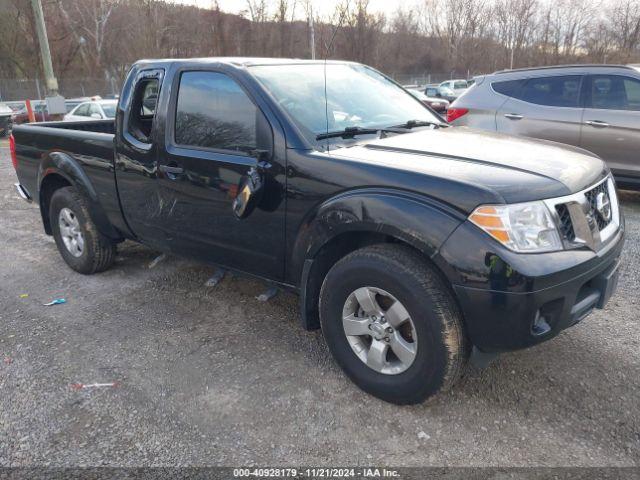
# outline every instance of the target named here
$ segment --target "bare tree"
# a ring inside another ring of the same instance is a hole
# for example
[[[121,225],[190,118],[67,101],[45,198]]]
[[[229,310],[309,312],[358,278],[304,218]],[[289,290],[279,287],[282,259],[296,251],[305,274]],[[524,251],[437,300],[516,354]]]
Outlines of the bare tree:
[[[640,43],[640,0],[620,0],[610,9],[609,16],[611,24],[610,33],[615,45],[621,54],[621,61],[625,62],[629,62],[635,50],[637,50]]]
[[[539,7],[538,0],[497,0],[493,7],[493,19],[495,26],[497,40],[504,46],[506,55],[505,64],[514,69],[518,55],[522,54],[524,47],[530,44],[536,24],[535,19],[536,12]]]
[[[423,27],[425,34],[437,38],[446,52],[452,66],[457,69],[471,60],[473,56],[477,57],[478,46],[489,33],[491,13],[487,0],[425,0],[424,7]],[[477,58],[481,63],[487,60],[483,58]]]
[[[103,59],[107,42],[109,20],[114,10],[118,5],[118,0],[86,0],[82,2],[65,0],[58,0],[58,6],[61,13],[68,25],[69,30],[74,36],[79,47],[79,52],[87,68],[104,71]],[[73,17],[68,11],[73,10]]]
[[[279,53],[281,57],[290,56],[291,46],[291,28],[295,19],[296,1],[294,0],[291,3],[287,0],[278,0],[276,10],[275,20],[278,26],[279,40]]]
[[[76,86],[92,77],[96,79],[86,90],[99,91],[107,76],[112,84],[120,84],[129,66],[139,58],[213,56],[220,55],[309,57],[310,24],[296,17],[313,17],[318,56],[361,61],[392,74],[444,75],[482,73],[501,68],[576,62],[640,62],[640,0],[421,0],[419,6],[404,6],[387,18],[374,10],[370,0],[339,0],[332,11],[322,15],[310,8],[320,0],[244,0],[245,10],[242,15],[224,13],[216,0],[211,0],[207,8],[161,0],[46,0],[43,4],[55,70],[65,94],[80,95]],[[32,10],[27,0],[0,0],[0,78],[35,78],[41,73]]]

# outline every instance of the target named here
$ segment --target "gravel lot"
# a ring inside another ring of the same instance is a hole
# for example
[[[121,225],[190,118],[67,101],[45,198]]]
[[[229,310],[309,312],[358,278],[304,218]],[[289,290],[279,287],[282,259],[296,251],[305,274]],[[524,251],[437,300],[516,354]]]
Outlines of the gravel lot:
[[[0,465],[112,466],[185,465],[343,465],[366,464],[398,466],[449,465],[502,466],[640,466],[640,321],[640,194],[623,194],[628,232],[624,264],[618,292],[608,307],[553,340],[529,350],[504,355],[484,371],[471,370],[454,390],[421,406],[397,407],[363,394],[335,366],[319,332],[306,333],[298,325],[297,297],[282,293],[266,304],[254,298],[266,289],[260,282],[228,276],[215,289],[204,286],[213,269],[171,257],[149,270],[148,266],[158,253],[129,242],[120,247],[116,266],[103,274],[87,277],[72,272],[62,261],[51,238],[44,235],[37,208],[14,195],[15,176],[5,142],[0,143],[0,451]],[[115,388],[74,390],[72,383],[119,382]],[[46,308],[42,304],[62,296],[69,303]]]

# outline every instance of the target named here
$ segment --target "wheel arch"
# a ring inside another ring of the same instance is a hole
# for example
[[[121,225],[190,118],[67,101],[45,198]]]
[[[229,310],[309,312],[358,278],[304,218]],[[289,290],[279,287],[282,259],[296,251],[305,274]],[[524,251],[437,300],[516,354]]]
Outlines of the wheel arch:
[[[299,284],[302,326],[308,331],[320,328],[318,305],[320,289],[327,273],[336,262],[353,251],[370,245],[382,243],[396,243],[417,251],[446,281],[446,285],[450,283],[435,259],[440,247],[463,220],[461,213],[439,203],[411,193],[372,189],[366,189],[347,193],[333,198],[319,206],[302,225],[294,247],[289,274],[293,280]]]
[[[91,217],[100,232],[113,240],[118,240],[122,237],[112,225],[99,201],[98,195],[87,174],[73,157],[67,154],[59,152],[50,152],[40,164],[37,177],[39,207],[45,231],[48,235],[52,234],[49,216],[49,208],[51,199],[56,190],[70,186],[76,188],[87,200]]]

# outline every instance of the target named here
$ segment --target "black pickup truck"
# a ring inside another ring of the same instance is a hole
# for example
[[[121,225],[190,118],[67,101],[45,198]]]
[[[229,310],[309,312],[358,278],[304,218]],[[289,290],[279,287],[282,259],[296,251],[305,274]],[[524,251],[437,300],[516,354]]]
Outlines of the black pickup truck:
[[[549,339],[606,303],[615,289],[624,235],[624,220],[618,204],[614,180],[604,162],[589,152],[553,143],[453,127],[391,80],[367,66],[347,62],[216,58],[193,60],[140,61],[133,66],[123,86],[115,122],[51,123],[16,127],[10,142],[20,195],[39,204],[46,233],[53,235],[64,261],[83,275],[103,271],[112,264],[117,244],[127,239],[259,277],[299,293],[303,328],[321,329],[336,360],[351,379],[367,392],[394,403],[415,403],[451,386],[470,358],[479,365],[500,352],[527,347]]]

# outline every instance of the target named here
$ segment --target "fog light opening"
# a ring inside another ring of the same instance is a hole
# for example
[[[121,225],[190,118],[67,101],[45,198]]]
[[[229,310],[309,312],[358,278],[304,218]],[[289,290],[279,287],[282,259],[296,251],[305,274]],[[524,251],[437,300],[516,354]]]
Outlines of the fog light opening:
[[[536,336],[540,336],[548,333],[551,329],[551,327],[547,321],[546,317],[540,314],[540,310],[536,311],[536,316],[533,322],[531,329],[532,334]]]

